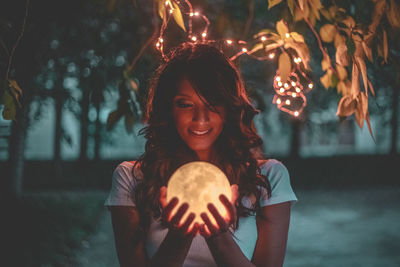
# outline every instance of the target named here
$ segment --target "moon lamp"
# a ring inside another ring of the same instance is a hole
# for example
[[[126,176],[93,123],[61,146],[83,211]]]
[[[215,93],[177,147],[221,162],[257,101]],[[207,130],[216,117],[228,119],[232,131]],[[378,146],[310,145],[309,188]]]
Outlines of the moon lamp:
[[[178,198],[179,202],[172,212],[173,216],[180,205],[185,202],[188,203],[189,207],[182,219],[180,223],[183,223],[192,211],[195,215],[195,219],[191,226],[193,226],[196,221],[200,224],[204,223],[200,216],[201,213],[206,212],[212,223],[216,226],[216,222],[212,214],[207,210],[207,204],[212,202],[222,217],[226,218],[228,216],[226,208],[219,199],[219,194],[224,194],[229,199],[231,199],[231,190],[229,181],[224,172],[214,165],[204,161],[195,161],[183,165],[176,170],[171,176],[167,186],[167,203],[174,197]]]

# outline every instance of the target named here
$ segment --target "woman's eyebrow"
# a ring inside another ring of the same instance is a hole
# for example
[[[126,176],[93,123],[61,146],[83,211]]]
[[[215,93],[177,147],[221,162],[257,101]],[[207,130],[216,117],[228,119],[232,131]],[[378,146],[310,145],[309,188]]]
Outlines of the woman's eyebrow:
[[[177,93],[179,94],[176,94],[176,96],[180,96],[191,97],[191,96],[181,93]]]

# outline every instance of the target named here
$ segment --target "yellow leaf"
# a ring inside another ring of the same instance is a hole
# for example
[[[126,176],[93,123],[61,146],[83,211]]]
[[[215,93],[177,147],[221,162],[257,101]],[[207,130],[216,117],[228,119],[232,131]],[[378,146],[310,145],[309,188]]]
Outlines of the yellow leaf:
[[[360,82],[359,69],[357,66],[356,62],[353,61],[352,72],[351,90],[351,94],[354,96],[357,96],[360,92]]]
[[[321,62],[322,71],[323,70],[325,71],[328,70],[331,65],[331,62],[329,57],[328,54],[325,53],[323,58]]]
[[[332,5],[330,6],[328,11],[329,11],[331,17],[334,18],[336,15],[336,11],[337,13],[338,9],[337,5]]]
[[[320,1],[321,0],[312,0],[308,2],[312,5],[311,6],[312,11],[317,19],[320,20],[320,17],[319,12],[322,7],[323,7]]]
[[[373,63],[372,52],[372,51],[370,47],[368,47],[368,46],[363,40],[362,44],[365,54],[371,63],[372,61]]]
[[[329,89],[331,87],[332,83],[332,72],[333,71],[329,70],[320,78],[320,80],[322,84],[325,88],[325,89]]]
[[[175,2],[171,2],[173,3],[174,10],[173,8],[173,16],[175,21],[178,25],[180,27],[186,32],[186,30],[183,19],[179,6]]]
[[[356,102],[352,96],[350,95],[344,95],[340,100],[339,102],[337,111],[336,116],[346,117],[351,115],[355,112],[356,108]]]
[[[286,37],[286,33],[289,33],[289,30],[286,24],[283,20],[279,20],[281,21],[278,21],[276,25],[276,29],[278,33],[281,37],[283,39],[287,38]]]
[[[290,57],[286,52],[282,52],[280,56],[279,57],[279,74],[281,77],[281,81],[284,82],[287,80],[289,75],[291,71],[291,61]]]
[[[352,17],[348,16],[347,15],[346,19],[345,19],[341,22],[343,23],[350,29],[354,28],[356,24],[354,19]]]
[[[336,64],[336,69],[339,80],[345,80],[347,77],[347,72],[345,68],[343,66]]]
[[[158,3],[158,13],[160,17],[163,21],[166,20],[166,16],[165,1],[163,0],[159,0]]]
[[[370,80],[367,80],[369,88],[371,92],[371,93],[375,98],[375,93],[372,83],[371,84]]]
[[[326,24],[320,28],[320,34],[322,41],[329,43],[333,41],[337,32],[335,26],[331,24]]]
[[[383,30],[383,54],[384,62],[387,63],[388,51],[388,46],[387,35],[386,30]]]
[[[367,71],[364,59],[360,57],[355,57],[356,63],[358,67],[361,72],[362,77],[364,85],[364,89],[366,93],[368,90],[368,84]]]
[[[298,0],[299,4],[301,10],[304,10],[305,6],[305,1],[307,0]]]
[[[336,52],[335,57],[336,63],[342,66],[347,66],[349,63],[349,61],[347,53],[347,47],[345,43],[341,43],[336,49]]]
[[[291,32],[290,34],[292,38],[293,38],[295,42],[299,42],[303,43],[305,42],[304,39],[303,35],[300,34],[296,32]]]
[[[310,56],[308,46],[304,43],[287,42],[284,44],[284,48],[286,49],[290,48],[294,49],[299,57],[301,58],[302,62],[302,63],[306,69],[309,69],[309,64]]]
[[[396,28],[400,28],[400,8],[396,3],[394,0],[390,0],[390,8],[388,8],[387,17],[389,22],[392,27]]]
[[[373,134],[371,127],[369,114],[367,112],[366,119],[366,120],[370,134],[376,144],[376,141]]]
[[[283,1],[281,0],[268,0],[268,10],[275,6],[276,5],[277,5]]]
[[[356,100],[356,106],[355,115],[357,123],[361,129],[363,127],[364,119],[365,121],[368,111],[368,99],[365,93],[364,92],[360,92],[357,97]]]
[[[295,12],[295,3],[294,1],[296,0],[287,0],[287,4],[289,8],[291,15],[294,16]]]
[[[339,45],[344,44],[345,44],[345,39],[342,35],[337,32],[334,39],[334,45],[336,49]]]
[[[347,79],[345,80],[339,81],[337,86],[337,90],[339,94],[340,92],[344,97],[344,95],[348,95],[350,94],[351,86],[351,82]]]

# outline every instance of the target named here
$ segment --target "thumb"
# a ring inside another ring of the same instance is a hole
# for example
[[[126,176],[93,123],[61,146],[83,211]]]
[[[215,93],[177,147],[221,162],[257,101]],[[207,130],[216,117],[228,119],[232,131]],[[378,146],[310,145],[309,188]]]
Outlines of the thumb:
[[[238,189],[238,185],[237,184],[233,184],[232,186],[231,184],[231,203],[233,203],[233,205],[236,201],[239,195]]]
[[[167,205],[167,187],[163,186],[160,189],[160,196],[159,200],[163,208]]]

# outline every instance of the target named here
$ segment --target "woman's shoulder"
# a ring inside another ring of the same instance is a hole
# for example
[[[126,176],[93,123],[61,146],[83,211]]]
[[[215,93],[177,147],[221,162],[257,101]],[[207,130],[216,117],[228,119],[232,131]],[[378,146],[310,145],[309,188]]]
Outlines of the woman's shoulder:
[[[136,161],[134,160],[132,161],[124,161],[119,164],[115,169],[114,171],[114,175],[122,176],[123,177],[129,180],[143,179],[142,178],[142,173],[140,169],[140,162],[136,164]],[[133,172],[133,168],[135,168],[134,170]]]
[[[267,177],[270,181],[273,180],[284,178],[289,178],[289,174],[288,170],[284,164],[280,161],[276,159],[265,159],[263,160],[258,160],[258,165],[260,168],[261,174]]]
[[[262,169],[281,168],[282,168],[286,169],[285,165],[280,161],[276,159],[257,159],[258,166]]]

